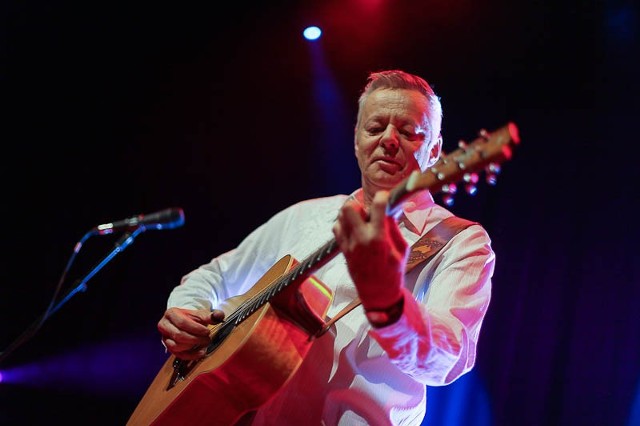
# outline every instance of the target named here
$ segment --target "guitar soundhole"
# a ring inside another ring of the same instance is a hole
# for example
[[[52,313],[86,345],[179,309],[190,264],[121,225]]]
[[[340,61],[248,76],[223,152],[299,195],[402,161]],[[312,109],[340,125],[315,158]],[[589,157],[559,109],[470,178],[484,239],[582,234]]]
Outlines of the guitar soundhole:
[[[216,334],[212,337],[211,341],[206,350],[206,355],[211,354],[226,338],[231,332],[234,328],[235,324],[232,322],[226,322],[219,327]]]

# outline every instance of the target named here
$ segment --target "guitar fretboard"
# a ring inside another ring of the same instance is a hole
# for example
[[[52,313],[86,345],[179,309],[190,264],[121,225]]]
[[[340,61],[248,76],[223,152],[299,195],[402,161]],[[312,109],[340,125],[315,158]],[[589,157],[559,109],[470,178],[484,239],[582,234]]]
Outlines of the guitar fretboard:
[[[235,327],[267,303],[291,284],[295,282],[301,282],[339,253],[336,240],[332,239],[295,266],[273,283],[268,286],[255,296],[249,299],[239,306],[237,310],[232,313],[226,321],[231,322]]]

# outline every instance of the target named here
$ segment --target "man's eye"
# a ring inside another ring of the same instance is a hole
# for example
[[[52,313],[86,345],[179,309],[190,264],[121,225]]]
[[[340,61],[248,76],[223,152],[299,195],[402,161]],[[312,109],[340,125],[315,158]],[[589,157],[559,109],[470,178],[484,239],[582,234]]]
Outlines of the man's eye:
[[[404,130],[401,132],[404,137],[412,141],[415,140],[416,140],[419,138],[419,134],[411,130]]]
[[[412,130],[402,131],[403,136],[409,140],[412,141],[424,140],[426,138],[425,137],[424,133],[420,132],[416,132]]]

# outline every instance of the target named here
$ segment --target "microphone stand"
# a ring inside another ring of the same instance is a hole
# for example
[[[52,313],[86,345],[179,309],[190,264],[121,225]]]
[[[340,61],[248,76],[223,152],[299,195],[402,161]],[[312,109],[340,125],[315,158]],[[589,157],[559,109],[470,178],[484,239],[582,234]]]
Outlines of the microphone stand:
[[[37,320],[11,344],[9,345],[7,349],[0,353],[0,364],[12,353],[20,346],[33,336],[48,318],[56,312],[77,293],[86,291],[88,287],[86,283],[110,261],[118,254],[131,245],[137,236],[146,230],[146,226],[139,226],[134,231],[125,233],[114,245],[112,251],[108,254],[91,269],[83,278],[79,280],[77,285],[68,292],[59,302],[54,305],[55,299],[45,313]],[[78,246],[76,253],[79,249]]]
[[[66,303],[73,296],[80,291],[84,292],[88,289],[86,283],[112,259],[134,242],[135,237],[147,229],[144,227],[138,227],[132,232],[127,232],[115,243],[112,251],[107,255],[88,273],[79,282],[77,286],[68,292],[66,296],[62,298],[58,304],[51,308],[47,316],[43,318],[43,321],[47,319]]]

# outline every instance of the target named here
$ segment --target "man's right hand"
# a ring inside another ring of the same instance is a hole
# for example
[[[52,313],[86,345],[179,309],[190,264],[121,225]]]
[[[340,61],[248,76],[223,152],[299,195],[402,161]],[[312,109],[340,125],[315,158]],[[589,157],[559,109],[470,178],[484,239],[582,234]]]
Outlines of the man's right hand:
[[[206,309],[200,310],[195,310],[180,308],[169,308],[164,313],[157,326],[162,338],[162,342],[166,349],[178,358],[185,360],[193,360],[201,358],[205,355],[206,348],[210,341],[210,332],[207,326],[221,322],[224,318],[224,312],[217,310],[210,311]]]

